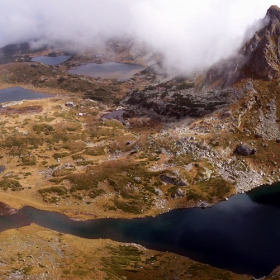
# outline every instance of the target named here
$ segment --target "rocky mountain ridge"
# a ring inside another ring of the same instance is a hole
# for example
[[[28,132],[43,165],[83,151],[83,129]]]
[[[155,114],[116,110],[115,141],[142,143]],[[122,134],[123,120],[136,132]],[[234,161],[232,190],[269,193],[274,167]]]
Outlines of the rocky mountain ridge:
[[[244,45],[240,50],[238,54],[230,58],[220,62],[207,71],[206,75],[205,84],[223,87],[231,85],[245,78],[251,78],[271,80],[276,79],[280,77],[280,30],[280,8],[273,4],[267,11],[266,15],[261,22],[261,27]]]
[[[246,87],[242,87],[242,82],[252,78],[257,79],[270,80],[280,78],[280,9],[276,6],[271,6],[268,10],[266,16],[261,22],[261,29],[255,33],[251,39],[247,41],[236,56],[231,57],[216,64],[204,73],[197,73],[191,76],[185,77],[179,76],[164,82],[147,86],[145,89],[132,91],[126,100],[129,106],[134,106],[133,110],[139,113],[144,110],[146,114],[164,119],[169,118],[180,118],[188,116],[195,117],[201,117],[217,110],[233,104],[239,99],[246,94]]]

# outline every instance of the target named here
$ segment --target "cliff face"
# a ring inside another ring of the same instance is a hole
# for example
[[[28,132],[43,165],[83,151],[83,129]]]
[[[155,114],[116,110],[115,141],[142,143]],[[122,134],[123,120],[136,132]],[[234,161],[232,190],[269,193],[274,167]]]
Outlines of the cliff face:
[[[265,17],[262,21],[262,29],[256,32],[252,38],[246,42],[244,46],[240,50],[239,54],[229,59],[223,61],[214,66],[207,72],[206,79],[206,85],[215,84],[221,86],[226,86],[232,84],[242,78],[258,78],[270,80],[280,77],[280,8],[274,5],[268,9]]]
[[[264,22],[267,22],[267,25],[259,31],[255,33],[252,39],[247,42],[241,50],[241,54],[249,59],[244,67],[245,72],[244,73],[245,75],[247,71],[250,73],[258,77],[267,79],[271,80],[280,76],[280,67],[279,69],[280,61],[280,9],[276,6],[272,6],[268,9],[265,19],[264,17]]]

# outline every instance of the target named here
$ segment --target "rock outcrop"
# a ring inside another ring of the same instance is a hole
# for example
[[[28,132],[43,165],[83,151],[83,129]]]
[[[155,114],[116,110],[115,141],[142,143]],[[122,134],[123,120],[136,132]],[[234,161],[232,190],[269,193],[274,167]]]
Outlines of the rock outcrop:
[[[271,79],[280,77],[280,67],[279,69],[280,61],[280,9],[276,6],[271,6],[268,10],[266,16],[263,21],[265,25],[260,31],[256,32],[252,39],[249,40],[244,46],[241,51],[241,55],[242,54],[249,59],[248,60],[244,68],[244,74],[248,73],[258,77],[267,79],[271,80]]]
[[[130,93],[126,101],[129,106],[134,106],[134,110],[141,112],[142,109],[146,110],[145,114],[160,116],[162,118],[181,118],[186,116],[195,117],[201,117],[225,106],[240,98],[243,93],[235,89],[229,88],[222,90],[208,89],[196,91],[194,82],[195,78],[179,78],[177,77],[167,82],[154,86],[149,86],[142,90],[136,90]]]
[[[195,117],[202,117],[232,103],[232,98],[238,99],[241,94],[229,89],[237,82],[244,78],[271,80],[280,78],[280,9],[276,6],[271,6],[267,11],[266,16],[253,29],[260,29],[246,42],[237,55],[221,61],[208,70],[205,74],[195,74],[189,77],[176,77],[168,81],[153,85],[148,86],[140,90],[135,90],[127,97],[127,104],[134,106],[136,111],[144,109],[146,115],[148,111],[158,116],[170,118],[170,117],[181,118],[186,116]]]
[[[235,150],[236,153],[243,156],[247,156],[252,155],[256,153],[256,149],[252,148],[249,146],[245,144],[241,144],[237,146]]]
[[[188,186],[186,185],[188,184],[179,178],[173,177],[169,175],[165,174],[164,174],[160,176],[160,178],[164,183],[168,184],[172,184],[178,186]]]
[[[270,80],[280,77],[280,8],[274,5],[269,8],[264,19],[260,23],[260,30],[256,32],[252,38],[246,42],[237,55],[218,63],[207,72],[205,82],[208,85],[213,84],[221,86],[226,86],[232,84],[242,78],[250,77],[251,78],[260,78]]]

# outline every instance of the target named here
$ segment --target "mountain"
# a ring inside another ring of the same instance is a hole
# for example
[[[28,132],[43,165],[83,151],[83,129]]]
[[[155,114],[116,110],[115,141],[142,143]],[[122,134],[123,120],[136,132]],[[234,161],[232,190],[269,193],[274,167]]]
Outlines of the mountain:
[[[259,29],[243,46],[236,55],[223,60],[211,67],[208,71],[199,73],[186,77],[178,77],[161,83],[153,84],[141,90],[134,90],[127,99],[127,104],[134,106],[133,111],[142,114],[148,114],[159,117],[163,119],[172,117],[179,118],[187,116],[200,117],[232,104],[246,94],[246,89],[235,85],[243,80],[250,79],[271,81],[280,77],[280,8],[274,5],[268,9],[265,17],[258,23]]]
[[[268,9],[265,19],[264,17],[264,21],[268,24],[255,34],[244,46],[241,50],[241,54],[249,60],[244,67],[243,75],[252,75],[256,77],[267,79],[269,80],[280,77],[280,8],[276,6],[272,6]]]
[[[239,80],[246,78],[252,78],[270,80],[280,77],[280,8],[274,4],[268,9],[265,17],[261,22],[262,28],[258,31],[246,42],[237,55],[218,63],[207,72],[205,81],[207,85],[218,85],[223,87],[233,84]]]

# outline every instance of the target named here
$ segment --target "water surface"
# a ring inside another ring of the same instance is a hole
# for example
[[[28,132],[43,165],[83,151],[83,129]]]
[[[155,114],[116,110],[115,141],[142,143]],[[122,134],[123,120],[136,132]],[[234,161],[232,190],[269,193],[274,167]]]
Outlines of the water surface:
[[[7,102],[25,100],[23,99],[30,100],[44,98],[50,97],[50,95],[29,90],[19,87],[11,87],[13,88],[8,88],[0,90],[0,103]]]
[[[75,69],[70,70],[69,72],[74,74],[91,76],[92,77],[97,78],[99,77],[105,79],[113,79],[124,80],[132,78],[135,74],[145,69],[145,68],[139,65],[131,64],[119,63],[111,62],[107,62],[105,63],[100,64],[94,63],[90,63],[80,66]]]
[[[0,216],[0,231],[23,226],[32,223],[54,230],[86,238],[109,238],[116,241],[137,243],[152,249],[175,252],[201,262],[240,273],[244,273],[259,277],[269,274],[276,266],[280,265],[280,201],[270,203],[266,200],[264,204],[260,199],[267,192],[260,191],[232,196],[228,201],[221,202],[211,208],[204,209],[198,208],[179,210],[174,210],[168,213],[160,215],[154,218],[133,219],[129,220],[119,219],[105,219],[86,221],[74,221],[62,214],[38,210],[30,207],[24,207],[13,215]],[[275,185],[274,188],[279,191],[280,185]],[[257,196],[259,201],[255,202]],[[268,192],[273,192],[271,188]]]
[[[121,122],[124,122],[123,116],[124,112],[124,110],[115,110],[111,112],[103,115],[101,118],[104,119],[115,119]]]
[[[47,65],[51,65],[51,66],[60,64],[68,60],[71,56],[58,56],[54,57],[48,56],[39,56],[37,57],[33,57],[31,61],[43,63]]]

